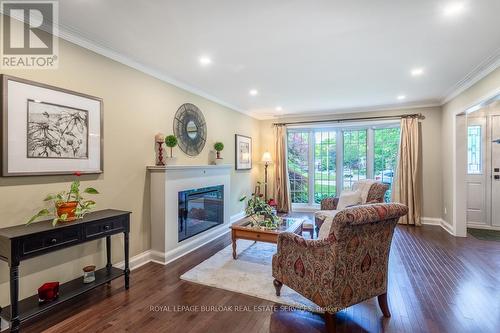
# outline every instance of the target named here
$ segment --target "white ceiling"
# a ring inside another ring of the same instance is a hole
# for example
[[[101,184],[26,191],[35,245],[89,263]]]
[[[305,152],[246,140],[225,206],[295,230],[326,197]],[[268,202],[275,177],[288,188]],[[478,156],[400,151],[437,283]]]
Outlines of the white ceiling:
[[[455,17],[443,16],[443,8],[451,1],[441,0],[345,0],[220,0],[206,1],[184,0],[180,1],[94,0],[65,0],[59,2],[60,23],[62,30],[122,56],[147,71],[235,108],[261,118],[274,115],[318,113],[395,106],[438,104],[468,75],[487,61],[496,60],[500,50],[500,0],[464,0],[465,9],[462,15]],[[199,66],[198,58],[203,55],[211,57],[213,64],[206,67]],[[410,75],[410,69],[423,66],[425,74],[417,78]],[[260,95],[253,97],[248,93],[253,87]],[[406,101],[398,101],[396,96],[406,94]],[[274,110],[277,105],[283,106],[282,112]]]

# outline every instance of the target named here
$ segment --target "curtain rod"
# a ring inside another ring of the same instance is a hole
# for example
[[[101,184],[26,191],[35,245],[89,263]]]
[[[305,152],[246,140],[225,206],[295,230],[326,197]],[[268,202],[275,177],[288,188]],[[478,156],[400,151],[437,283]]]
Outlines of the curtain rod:
[[[410,118],[415,117],[421,120],[425,120],[425,116],[420,113],[416,114],[405,114],[389,116],[377,116],[357,118],[349,118],[335,119],[323,120],[301,121],[293,122],[273,123],[274,126],[294,125],[299,124],[304,124],[327,123],[331,123],[352,122],[357,121],[374,120],[395,119],[406,118]]]

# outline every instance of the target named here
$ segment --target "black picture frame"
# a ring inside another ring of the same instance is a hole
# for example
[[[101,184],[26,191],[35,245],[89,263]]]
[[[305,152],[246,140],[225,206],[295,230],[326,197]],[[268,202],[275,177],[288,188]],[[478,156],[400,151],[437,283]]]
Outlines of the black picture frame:
[[[248,136],[237,134],[235,134],[235,170],[250,170],[252,167],[252,155],[253,151],[252,142],[252,138]],[[246,144],[247,148],[242,147],[242,144]],[[243,156],[242,154],[248,154],[247,156]]]

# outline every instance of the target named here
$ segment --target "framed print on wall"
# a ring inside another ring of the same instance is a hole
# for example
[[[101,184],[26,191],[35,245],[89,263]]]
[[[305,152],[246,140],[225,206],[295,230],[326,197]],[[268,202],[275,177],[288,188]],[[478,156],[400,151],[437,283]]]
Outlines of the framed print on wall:
[[[103,173],[103,126],[102,122],[103,104],[102,99],[95,97],[35,82],[6,75],[2,75],[1,79],[2,89],[2,176],[21,176],[71,174],[78,171],[84,174]]]
[[[235,167],[236,170],[250,170],[252,167],[252,141],[251,137],[235,134],[235,151],[236,149],[235,156],[236,160]]]

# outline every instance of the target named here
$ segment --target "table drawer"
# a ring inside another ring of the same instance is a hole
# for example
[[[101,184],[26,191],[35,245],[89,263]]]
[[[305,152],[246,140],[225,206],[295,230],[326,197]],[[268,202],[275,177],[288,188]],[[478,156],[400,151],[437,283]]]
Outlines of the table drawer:
[[[93,223],[86,225],[84,232],[85,238],[89,238],[100,237],[107,234],[115,234],[122,231],[125,231],[125,227],[126,219],[124,218],[120,218],[116,219],[112,219],[101,222]]]
[[[21,240],[21,248],[22,256],[27,256],[31,255],[35,253],[42,252],[50,249],[51,251],[58,247],[64,247],[70,244],[79,242],[81,237],[80,236],[80,228],[70,228],[70,229],[44,234],[42,234]]]

